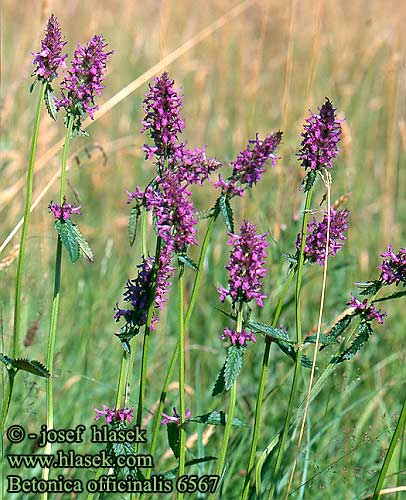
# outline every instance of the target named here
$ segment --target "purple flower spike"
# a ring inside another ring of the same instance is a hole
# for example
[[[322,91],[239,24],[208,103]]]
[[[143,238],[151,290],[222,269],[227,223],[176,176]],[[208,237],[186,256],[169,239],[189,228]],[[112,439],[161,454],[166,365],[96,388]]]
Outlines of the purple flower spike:
[[[94,113],[98,108],[94,101],[96,95],[101,96],[101,92],[104,87],[101,82],[105,79],[106,68],[106,64],[113,51],[107,52],[104,50],[107,45],[102,35],[95,35],[85,47],[79,43],[71,63],[71,68],[67,71],[61,84],[61,99],[55,99],[57,109],[64,108],[68,114],[74,114],[79,124],[85,113],[87,112],[92,119]]]
[[[228,338],[231,340],[232,345],[238,344],[244,347],[247,347],[247,341],[252,341],[250,342],[256,343],[255,335],[251,332],[246,332],[244,329],[240,332],[227,328],[226,327],[223,334],[220,338],[224,340]]]
[[[48,21],[45,35],[41,43],[41,50],[37,53],[32,54],[36,56],[32,63],[38,66],[34,72],[40,80],[49,82],[58,76],[57,72],[59,67],[66,68],[65,60],[68,54],[62,56],[62,50],[66,43],[68,42],[62,41],[62,36],[60,26],[55,16],[52,14]]]
[[[179,113],[182,106],[182,97],[174,88],[174,82],[165,71],[160,77],[155,78],[153,85],[149,85],[150,91],[145,95],[144,104],[145,117],[143,123],[142,132],[149,132],[154,142],[154,147],[146,145],[144,147],[147,158],[151,159],[155,155],[159,157],[170,156],[176,148],[177,144],[178,136],[184,128],[184,122],[180,117]]]
[[[393,253],[392,245],[388,245],[388,251],[380,254],[384,259],[383,263],[378,267],[381,271],[380,278],[385,285],[389,285],[396,282],[396,286],[402,282],[404,287],[406,284],[406,248],[401,248],[397,254]]]
[[[103,405],[103,410],[99,410],[94,407],[94,410],[96,413],[94,420],[97,420],[103,416],[105,416],[107,425],[115,421],[119,421],[123,422],[126,421],[130,423],[133,417],[134,407],[128,408],[123,407],[118,409],[115,407],[111,409],[105,405]]]
[[[381,324],[383,323],[384,319],[387,315],[387,313],[375,308],[373,304],[367,307],[367,303],[368,299],[366,298],[362,302],[357,299],[351,294],[351,299],[346,304],[354,308],[356,313],[369,320],[375,319]]]
[[[341,138],[341,121],[336,119],[335,114],[335,108],[327,97],[325,102],[319,110],[320,114],[318,115],[311,112],[311,116],[306,119],[307,124],[303,126],[305,130],[302,134],[303,138],[299,155],[300,160],[303,167],[313,170],[319,169],[325,166],[332,168],[332,161],[338,156],[338,144]]]
[[[328,216],[326,210],[323,218],[320,223],[315,219],[307,225],[307,234],[305,248],[305,256],[312,263],[317,262],[320,266],[324,265],[326,249]],[[330,228],[329,247],[328,252],[329,256],[333,256],[344,247],[344,242],[347,238],[345,232],[348,227],[349,210],[344,210],[336,211],[331,207],[330,214]],[[301,234],[299,233],[297,237],[296,244],[297,249],[300,250],[301,242]]]
[[[169,415],[165,413],[162,413],[163,418],[161,422],[161,425],[175,424],[179,426],[180,426],[181,422],[181,418],[179,414],[177,413],[176,408],[177,407],[173,407],[173,415]],[[191,410],[187,408],[185,415],[185,419],[186,421],[190,419],[191,415]]]
[[[279,131],[273,134],[267,135],[264,140],[260,140],[257,134],[255,139],[249,141],[246,149],[239,154],[236,160],[231,162],[233,169],[231,177],[225,181],[220,174],[215,187],[221,189],[223,193],[232,196],[243,196],[245,190],[247,186],[251,187],[259,181],[266,170],[265,165],[269,160],[274,168],[279,157],[275,154],[276,150],[280,143],[282,138],[282,132]]]
[[[266,234],[260,235],[256,235],[256,226],[245,220],[240,229],[240,235],[230,234],[231,237],[227,244],[235,246],[230,253],[229,265],[225,267],[229,272],[228,288],[219,287],[220,300],[223,302],[227,296],[231,297],[233,307],[237,301],[249,302],[254,299],[259,307],[263,307],[263,298],[267,298],[262,292],[262,279],[266,272],[265,264],[266,260],[266,254],[265,250],[268,246],[266,239]]]
[[[56,203],[51,202],[48,207],[49,211],[53,213],[56,219],[64,221],[69,220],[72,214],[80,215],[81,214],[80,210],[81,206],[74,206],[69,203],[66,203],[66,199],[64,196],[64,200],[62,206]]]

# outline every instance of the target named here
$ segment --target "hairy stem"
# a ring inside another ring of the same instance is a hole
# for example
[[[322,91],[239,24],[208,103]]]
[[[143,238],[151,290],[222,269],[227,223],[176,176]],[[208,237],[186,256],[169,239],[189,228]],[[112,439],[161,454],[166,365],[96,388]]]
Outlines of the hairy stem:
[[[297,268],[296,283],[295,301],[296,307],[296,318],[297,350],[295,367],[288,406],[286,413],[277,456],[272,479],[272,483],[268,499],[272,499],[275,491],[276,483],[280,469],[286,443],[292,409],[296,394],[298,382],[300,377],[303,341],[302,336],[301,313],[301,290],[303,270],[307,223],[312,194],[312,188],[307,191],[304,211],[302,220],[301,235],[301,241],[298,264]]]
[[[252,438],[249,457],[242,498],[244,500],[248,498],[252,473],[254,464],[260,426],[264,392],[265,390],[267,375],[270,354],[271,346],[271,342],[267,341],[265,344],[262,366],[256,403],[254,428]],[[293,268],[290,270],[280,297],[277,306],[272,323],[272,327],[276,328],[280,316],[284,300],[295,273]]]

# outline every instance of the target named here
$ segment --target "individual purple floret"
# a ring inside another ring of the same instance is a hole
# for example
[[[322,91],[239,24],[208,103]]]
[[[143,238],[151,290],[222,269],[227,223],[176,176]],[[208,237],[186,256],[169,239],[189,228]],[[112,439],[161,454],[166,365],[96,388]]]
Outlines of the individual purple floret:
[[[181,422],[181,418],[179,414],[177,413],[176,408],[177,407],[173,407],[173,414],[172,416],[165,413],[162,413],[163,418],[161,422],[161,425],[175,424],[179,426],[180,426]],[[187,408],[185,415],[185,420],[189,420],[191,416],[191,410]]]
[[[100,96],[103,88],[102,81],[104,80],[106,71],[106,64],[113,51],[107,52],[104,50],[107,45],[102,35],[96,35],[84,46],[79,43],[71,63],[71,68],[67,71],[61,84],[61,99],[55,99],[57,109],[64,108],[68,114],[74,114],[79,121],[87,112],[92,119],[94,113],[98,108],[94,101],[96,95]]]
[[[351,299],[346,304],[354,308],[356,313],[358,313],[369,320],[377,319],[378,323],[382,324],[384,320],[383,318],[387,316],[387,313],[375,308],[373,304],[367,307],[368,298],[364,299],[362,302],[357,299],[351,294]]]
[[[96,413],[94,420],[97,420],[103,416],[105,416],[107,425],[115,421],[119,421],[123,422],[126,420],[130,423],[133,417],[134,407],[128,408],[124,407],[117,409],[114,406],[111,410],[107,405],[103,405],[103,410],[99,410],[94,407],[94,410]]]
[[[144,104],[145,117],[143,121],[142,133],[148,131],[154,142],[154,146],[143,145],[147,158],[151,159],[155,155],[158,157],[171,156],[176,148],[178,140],[178,136],[182,131],[184,127],[184,122],[180,117],[180,109],[182,106],[182,97],[174,88],[174,82],[165,71],[160,77],[156,77],[153,85],[149,84],[149,92],[145,95]]]
[[[306,232],[307,234],[305,248],[305,257],[312,263],[317,262],[320,266],[324,265],[326,250],[327,233],[328,215],[326,210],[323,219],[319,222],[314,218],[312,222],[308,223]],[[335,211],[332,207],[330,210],[330,229],[328,255],[333,256],[344,247],[344,242],[347,238],[345,232],[348,227],[349,210],[343,210]],[[296,244],[297,249],[300,250],[301,242],[301,234],[299,233],[297,237]]]
[[[246,332],[244,329],[240,332],[235,331],[228,328],[225,328],[224,332],[220,338],[225,341],[228,337],[231,341],[232,345],[238,344],[244,347],[247,347],[247,341],[252,341],[250,342],[256,343],[255,335],[251,332]]]
[[[58,76],[57,72],[59,67],[66,68],[65,60],[68,54],[62,56],[62,50],[66,43],[68,42],[62,41],[62,36],[60,26],[55,16],[52,14],[48,21],[47,26],[43,40],[41,42],[41,50],[37,53],[32,54],[36,56],[32,63],[38,66],[34,72],[40,80],[49,82]]]
[[[381,270],[380,278],[385,285],[389,285],[396,282],[396,287],[401,281],[405,287],[406,285],[406,248],[401,248],[397,254],[393,253],[392,245],[388,245],[388,251],[381,254],[380,255],[385,258],[381,265],[377,267]]]
[[[305,131],[301,134],[303,138],[299,155],[302,166],[309,169],[314,170],[326,167],[332,168],[332,162],[338,154],[338,144],[341,138],[341,121],[336,119],[335,110],[330,100],[326,98],[325,102],[319,110],[321,114],[314,114],[312,111],[310,117],[306,119],[307,124],[304,127]]]
[[[257,133],[255,140],[250,140],[246,149],[239,154],[236,160],[231,162],[233,169],[231,176],[226,180],[219,174],[218,180],[215,184],[216,188],[221,189],[222,193],[230,196],[243,196],[245,190],[247,186],[251,187],[259,181],[266,169],[266,164],[269,160],[272,166],[276,166],[276,162],[279,157],[275,154],[276,150],[282,139],[282,131],[267,135],[264,140],[260,140]]]
[[[74,206],[69,203],[66,203],[66,199],[64,196],[64,200],[62,206],[56,203],[51,202],[48,207],[49,211],[53,213],[56,219],[64,221],[69,220],[72,214],[81,214],[80,210],[81,206]]]
[[[268,246],[266,239],[266,234],[256,235],[256,226],[245,220],[240,229],[240,234],[230,234],[231,237],[227,244],[235,246],[230,252],[229,264],[225,267],[229,272],[228,288],[219,287],[220,300],[223,302],[227,296],[231,297],[232,303],[234,308],[235,303],[240,301],[249,302],[254,299],[259,307],[263,307],[263,299],[267,296],[262,293],[262,279],[266,272],[265,264],[266,260],[266,254],[265,250]]]

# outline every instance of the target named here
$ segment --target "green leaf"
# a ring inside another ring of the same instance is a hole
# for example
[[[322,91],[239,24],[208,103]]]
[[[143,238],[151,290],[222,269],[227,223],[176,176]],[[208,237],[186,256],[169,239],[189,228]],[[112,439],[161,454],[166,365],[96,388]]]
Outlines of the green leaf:
[[[244,350],[242,346],[233,345],[228,348],[225,364],[224,374],[225,388],[227,392],[230,389],[237,378],[241,370],[242,366],[242,362]]]
[[[12,366],[12,364],[13,360],[7,356],[2,353],[0,353],[0,361],[1,361],[8,367]]]
[[[278,341],[275,341],[275,342],[281,350],[283,352],[287,355],[295,362],[296,362],[297,356],[297,349],[296,349],[291,345],[287,345]],[[312,366],[312,360],[310,360],[307,356],[302,353],[301,360],[301,365],[307,368],[311,368]],[[317,366],[316,364],[316,368],[317,370]]]
[[[304,186],[304,192],[308,192],[313,186],[316,179],[316,174],[317,176],[316,170],[312,170],[308,171],[306,176],[303,182]]]
[[[138,219],[141,213],[140,208],[137,204],[136,206],[132,207],[130,212],[128,224],[128,234],[130,246],[133,246],[134,243],[136,238],[137,230]]]
[[[225,370],[225,362],[219,373],[216,380],[214,387],[212,391],[212,397],[214,397],[220,394],[225,391],[225,380],[224,376]]]
[[[209,456],[205,457],[202,457],[198,458],[188,461],[185,462],[185,468],[188,467],[202,463],[204,463],[210,461],[217,460],[217,457]],[[157,476],[161,477],[165,479],[174,479],[178,470],[178,466],[174,468],[169,470],[164,473],[153,473],[152,476]]]
[[[324,345],[329,345],[338,343],[337,338],[336,340],[335,336],[329,335],[320,334],[319,337],[319,344]],[[317,335],[315,334],[316,335],[307,336],[304,341],[304,343],[311,343],[315,344],[317,340]]]
[[[55,121],[57,117],[57,111],[56,106],[54,100],[54,94],[52,88],[48,83],[47,86],[45,90],[44,99],[47,110],[50,117]]]
[[[263,334],[269,338],[274,341],[280,341],[289,343],[293,343],[289,336],[287,332],[283,330],[275,328],[269,325],[255,321],[249,321],[246,325],[248,328]]]
[[[219,204],[220,210],[224,218],[225,223],[228,229],[231,233],[234,233],[234,224],[233,213],[230,205],[229,198],[225,195],[221,195],[219,199]]]
[[[32,84],[31,84],[29,88],[29,92],[32,93],[35,87],[38,82],[38,81],[37,77]]]
[[[63,244],[66,249],[68,253],[72,263],[76,262],[79,258],[80,254],[79,248],[79,244],[77,238],[77,234],[71,221],[69,219],[65,221],[58,220],[55,222],[55,226]]]
[[[192,269],[197,272],[199,269],[197,264],[186,254],[178,254],[178,260]]]
[[[180,454],[180,427],[175,423],[171,423],[167,424],[167,430],[168,442],[171,449],[176,459],[178,459]]]
[[[323,336],[327,338],[336,338],[339,336],[343,335],[345,331],[351,322],[354,317],[354,313],[352,308],[348,308],[342,313],[328,329],[323,332]]]
[[[76,238],[79,246],[80,253],[86,257],[90,262],[94,262],[94,258],[92,250],[89,245],[85,238],[81,232],[78,226],[72,224],[74,230],[76,234]]]
[[[373,303],[385,301],[399,298],[406,295],[406,290],[402,291],[396,292],[388,296],[383,297],[379,299],[373,300]]]
[[[231,319],[236,321],[237,319],[237,315],[233,315],[229,313],[228,313],[222,309],[221,309],[217,307],[214,308],[223,314],[227,317]]]
[[[359,293],[362,295],[372,295],[376,293],[381,289],[383,285],[381,281],[377,280],[372,281],[360,282],[355,283],[357,287],[363,290]]]
[[[32,373],[32,374],[43,377],[48,378],[50,377],[50,373],[45,366],[36,360],[23,359],[19,359],[11,360],[12,366],[17,369]]]
[[[213,411],[204,415],[194,417],[190,419],[190,421],[208,425],[221,425],[225,426],[226,422],[227,416],[223,411]],[[237,427],[249,427],[244,422],[236,417],[234,417],[232,421],[232,426]]]
[[[363,346],[369,339],[373,332],[370,322],[362,321],[358,327],[358,335],[347,349],[346,349],[338,356],[333,357],[330,363],[333,364],[337,364],[351,359]]]

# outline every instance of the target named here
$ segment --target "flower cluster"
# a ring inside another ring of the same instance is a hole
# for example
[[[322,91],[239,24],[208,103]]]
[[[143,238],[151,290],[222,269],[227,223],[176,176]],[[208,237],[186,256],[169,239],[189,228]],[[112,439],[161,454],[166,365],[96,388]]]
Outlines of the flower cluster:
[[[61,99],[55,98],[56,109],[65,108],[66,112],[75,116],[78,125],[87,112],[92,119],[94,113],[98,108],[94,101],[96,95],[100,96],[103,88],[102,81],[104,80],[106,71],[106,64],[110,55],[114,52],[106,52],[105,48],[107,45],[102,35],[96,35],[84,46],[78,43],[78,47],[75,51],[73,59],[71,62],[71,67],[64,76],[61,86]]]
[[[57,72],[59,67],[66,68],[65,60],[68,54],[62,56],[62,50],[66,43],[68,42],[62,41],[62,36],[60,26],[55,16],[52,14],[48,21],[45,36],[41,42],[41,49],[39,53],[34,53],[35,57],[32,63],[38,66],[34,72],[40,80],[49,82],[58,76]]]
[[[69,203],[66,203],[66,197],[65,197],[62,205],[55,203],[51,202],[48,207],[49,211],[53,213],[56,219],[64,221],[69,220],[72,214],[81,214],[80,210],[81,206],[74,206]]]
[[[148,159],[151,159],[155,155],[159,157],[171,156],[177,144],[178,136],[182,131],[184,127],[184,122],[180,117],[179,113],[182,106],[182,98],[174,88],[174,80],[170,78],[166,71],[159,77],[155,78],[153,85],[149,85],[149,92],[145,95],[144,102],[145,119],[144,117],[142,132],[148,131],[154,142],[154,146],[143,145]]]
[[[176,408],[177,407],[173,407],[173,414],[172,416],[165,413],[162,413],[163,418],[161,422],[161,425],[175,424],[179,426],[180,426],[181,422],[181,418],[179,414],[177,413]],[[185,420],[189,420],[191,416],[191,410],[187,409],[185,413]]]
[[[265,235],[256,235],[256,226],[245,220],[240,229],[240,234],[230,234],[230,239],[227,244],[235,246],[230,252],[229,264],[225,267],[229,272],[228,288],[219,287],[220,300],[223,302],[227,296],[231,297],[232,303],[234,308],[235,303],[240,301],[249,302],[254,299],[259,307],[263,307],[263,301],[261,300],[267,296],[262,293],[262,279],[266,272],[265,264],[266,260],[266,254],[265,250],[268,246]]]
[[[202,185],[210,176],[215,171],[222,167],[222,164],[214,158],[207,158],[205,148],[201,149],[196,148],[193,150],[189,150],[184,144],[180,144],[176,149],[172,158],[169,162],[173,169],[179,172],[180,177],[187,185],[196,184]]]
[[[364,299],[362,302],[357,299],[351,294],[351,299],[346,303],[355,309],[355,312],[361,315],[365,318],[369,320],[375,319],[381,324],[383,323],[383,319],[387,314],[387,313],[375,308],[373,304],[367,307],[368,298]]]
[[[389,285],[396,282],[396,287],[401,281],[405,287],[406,285],[406,248],[401,248],[397,254],[393,253],[392,245],[388,245],[388,251],[381,254],[381,257],[385,257],[383,263],[378,267],[381,271],[380,279],[385,285]]]
[[[319,110],[320,114],[318,115],[311,112],[311,116],[305,120],[307,123],[304,127],[305,131],[301,134],[303,138],[299,155],[300,160],[303,167],[313,170],[319,169],[325,166],[332,168],[332,162],[338,154],[338,144],[341,138],[341,121],[336,119],[335,112],[335,108],[327,97],[325,102]]]
[[[107,425],[115,421],[119,421],[123,422],[126,420],[130,423],[133,417],[134,407],[129,408],[123,407],[118,409],[115,407],[111,409],[105,405],[103,405],[103,410],[99,410],[94,407],[94,410],[96,413],[94,420],[97,420],[103,416],[105,416]]]
[[[312,222],[308,223],[306,231],[307,235],[304,253],[306,258],[312,263],[317,262],[320,266],[324,265],[326,250],[328,219],[328,214],[326,210],[323,219],[319,222],[314,218]],[[334,256],[342,248],[346,239],[345,231],[347,230],[348,224],[349,210],[343,210],[335,211],[332,207],[330,210],[330,226],[328,250],[328,256]],[[299,232],[296,242],[296,248],[300,252],[301,240],[301,235]]]
[[[216,188],[221,189],[222,193],[231,196],[243,196],[245,190],[247,186],[251,187],[259,181],[265,171],[265,166],[268,161],[271,161],[271,165],[275,167],[278,157],[275,152],[282,139],[282,132],[267,135],[264,140],[260,140],[257,134],[255,139],[249,141],[247,148],[238,155],[236,160],[231,162],[233,169],[231,176],[226,180],[219,174],[218,180],[215,184]]]
[[[224,332],[220,338],[223,340],[230,339],[233,346],[237,344],[244,347],[247,347],[247,341],[252,341],[250,342],[256,343],[255,335],[251,332],[246,332],[244,329],[240,332],[235,331],[228,328],[225,328]]]

